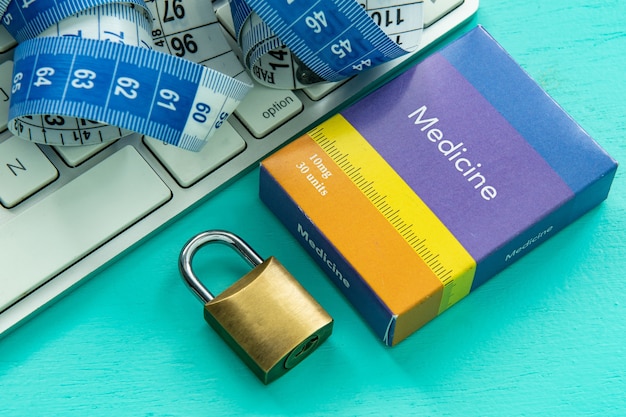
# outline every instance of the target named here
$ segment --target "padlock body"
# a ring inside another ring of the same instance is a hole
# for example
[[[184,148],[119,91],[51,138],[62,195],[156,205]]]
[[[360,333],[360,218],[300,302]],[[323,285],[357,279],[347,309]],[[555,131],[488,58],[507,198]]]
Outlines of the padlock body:
[[[274,257],[270,257],[205,305],[204,314],[205,319],[265,384],[279,377],[306,357],[332,334],[333,319],[281,264]]]

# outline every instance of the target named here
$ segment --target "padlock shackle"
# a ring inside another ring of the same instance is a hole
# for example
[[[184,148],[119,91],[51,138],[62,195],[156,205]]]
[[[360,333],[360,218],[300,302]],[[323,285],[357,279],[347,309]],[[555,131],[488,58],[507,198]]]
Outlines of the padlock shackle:
[[[263,263],[263,259],[244,241],[235,234],[221,230],[210,230],[198,234],[189,240],[182,249],[179,258],[179,270],[185,282],[196,296],[205,304],[214,299],[214,296],[197,277],[193,271],[192,266],[192,261],[194,256],[198,249],[207,244],[212,243],[222,243],[234,248],[253,268]]]

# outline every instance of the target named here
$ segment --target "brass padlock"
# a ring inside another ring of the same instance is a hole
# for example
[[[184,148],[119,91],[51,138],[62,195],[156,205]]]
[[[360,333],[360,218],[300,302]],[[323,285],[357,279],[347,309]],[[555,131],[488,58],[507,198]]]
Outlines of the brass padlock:
[[[275,380],[304,359],[332,334],[333,319],[273,256],[265,261],[239,237],[226,231],[213,230],[198,234],[186,244],[180,254],[179,267],[183,279],[204,304],[204,318],[265,384]],[[233,248],[254,268],[216,297],[203,285],[193,272],[191,263],[196,250],[209,243],[223,243]]]

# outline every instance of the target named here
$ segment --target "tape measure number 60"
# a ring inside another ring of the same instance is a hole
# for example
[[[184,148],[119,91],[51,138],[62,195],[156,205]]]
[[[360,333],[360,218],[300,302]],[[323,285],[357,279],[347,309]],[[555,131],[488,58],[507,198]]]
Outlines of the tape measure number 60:
[[[123,2],[115,0],[0,0],[0,11],[5,8],[1,22],[20,43],[15,53],[12,96],[9,114],[9,129],[17,136],[36,142],[59,145],[80,145],[114,140],[135,131],[190,150],[199,150],[234,110],[253,85],[221,35],[211,3],[185,0],[130,0]],[[302,88],[318,82],[338,81],[409,52],[419,46],[423,17],[423,0],[320,0],[310,2],[300,0],[229,0],[246,69],[261,83],[279,88]]]

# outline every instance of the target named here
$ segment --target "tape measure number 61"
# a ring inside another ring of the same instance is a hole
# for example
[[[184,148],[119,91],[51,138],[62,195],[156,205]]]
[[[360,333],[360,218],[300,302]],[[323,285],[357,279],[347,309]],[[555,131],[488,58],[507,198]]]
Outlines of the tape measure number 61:
[[[115,140],[134,131],[186,149],[199,151],[234,110],[252,87],[251,81],[221,35],[212,5],[209,1],[169,0],[82,0],[0,0],[3,24],[20,43],[15,52],[11,103],[9,111],[9,129],[17,136],[36,142],[57,145],[81,145]],[[423,0],[319,0],[312,2],[297,0],[230,0],[238,41],[242,47],[244,64],[257,81],[278,88],[302,88],[318,82],[337,81],[407,53],[419,46],[423,17]]]

